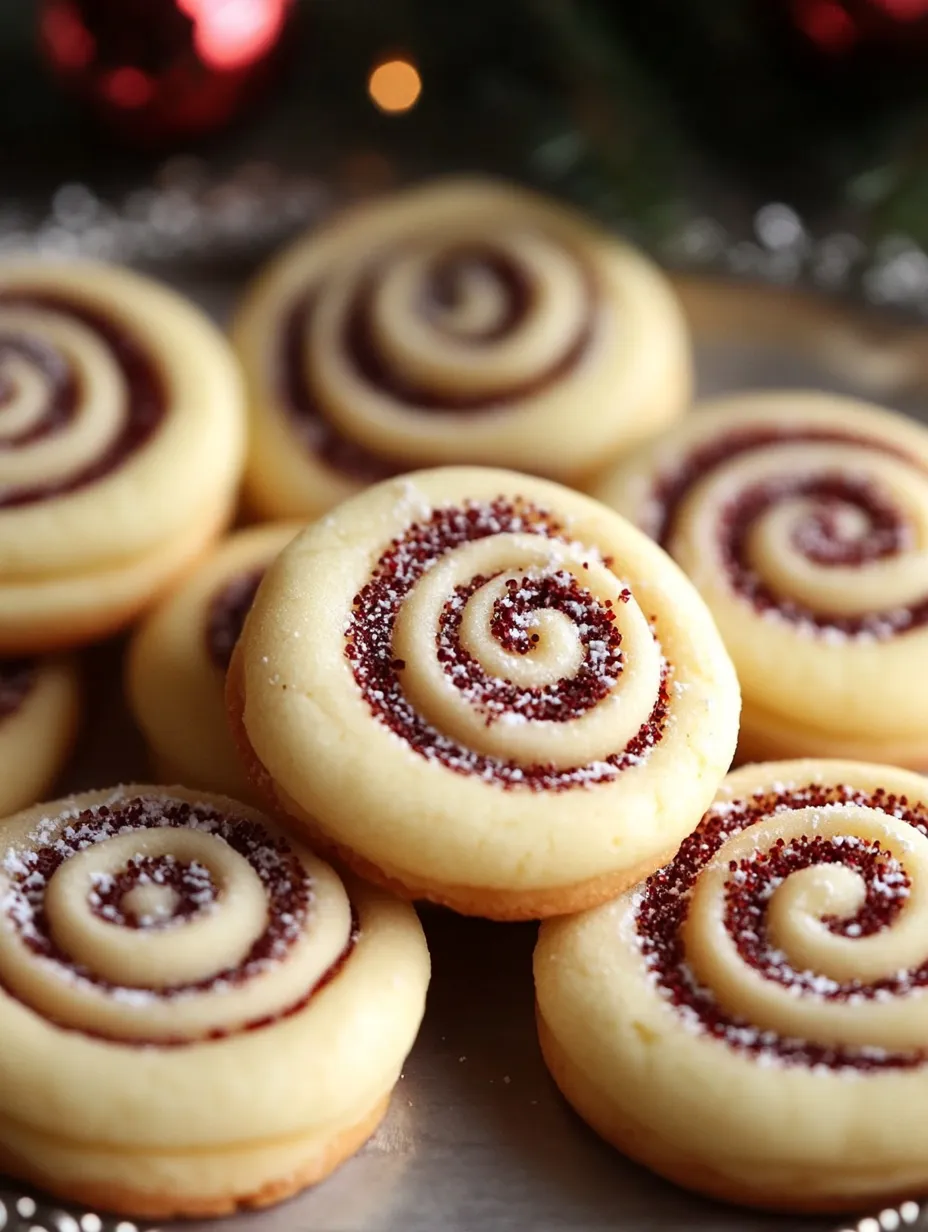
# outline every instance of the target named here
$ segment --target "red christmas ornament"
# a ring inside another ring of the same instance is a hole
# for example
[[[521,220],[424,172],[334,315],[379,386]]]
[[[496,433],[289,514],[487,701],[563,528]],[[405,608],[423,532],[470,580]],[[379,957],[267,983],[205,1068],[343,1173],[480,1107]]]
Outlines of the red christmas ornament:
[[[134,141],[159,142],[199,134],[223,126],[251,101],[263,82],[282,37],[292,0],[43,0],[40,21],[40,44],[60,83],[93,107],[106,123]]]
[[[835,57],[862,50],[880,50],[897,53],[902,56],[923,55],[928,44],[928,0],[793,0],[792,9],[797,26],[820,51]]]

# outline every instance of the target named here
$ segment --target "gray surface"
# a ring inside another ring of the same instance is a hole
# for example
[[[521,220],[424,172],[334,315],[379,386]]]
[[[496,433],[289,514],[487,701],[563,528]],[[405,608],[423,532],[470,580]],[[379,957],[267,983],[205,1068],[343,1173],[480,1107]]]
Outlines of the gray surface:
[[[535,927],[492,925],[424,911],[435,970],[426,1020],[384,1125],[369,1145],[325,1184],[273,1210],[224,1221],[186,1225],[191,1232],[359,1232],[540,1232],[558,1229],[597,1232],[825,1232],[854,1226],[854,1221],[786,1219],[724,1208],[690,1196],[640,1170],[601,1143],[563,1104],[545,1073],[534,1035],[531,963]],[[883,400],[920,412],[928,400],[909,378],[894,389],[885,349],[899,343],[892,331],[877,343],[850,327],[842,345],[827,347],[828,363],[815,356],[814,338],[787,306],[785,316],[802,335],[802,355],[793,341],[772,345],[765,330],[752,339],[750,315],[741,311],[735,292],[713,315],[715,339],[700,350],[700,384],[704,393],[761,385],[830,387],[876,395],[848,378],[848,369],[876,374]],[[91,786],[142,773],[137,739],[128,731],[118,694],[117,650],[95,651],[99,722],[85,742],[73,785]],[[52,1212],[41,1209],[17,1221],[11,1206],[11,1226],[61,1228]],[[196,290],[220,316],[226,289],[212,284]],[[862,1232],[900,1227],[890,1212],[885,1220],[862,1225]],[[725,341],[725,312],[738,332],[738,344]],[[872,363],[860,363],[867,345]]]

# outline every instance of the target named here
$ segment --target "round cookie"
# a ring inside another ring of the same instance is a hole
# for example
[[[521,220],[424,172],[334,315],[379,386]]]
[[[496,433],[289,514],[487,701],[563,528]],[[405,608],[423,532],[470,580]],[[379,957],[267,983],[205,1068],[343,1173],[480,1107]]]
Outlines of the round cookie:
[[[380,1121],[421,1022],[430,958],[413,909],[372,888],[342,882],[332,870],[254,811],[224,798],[148,787],[127,787],[73,797],[15,815],[0,830],[0,1171],[94,1208],[156,1219],[216,1215],[275,1202],[324,1177],[365,1142]]]
[[[707,601],[738,672],[744,699],[739,759],[750,760],[799,755],[873,758],[918,769],[928,767],[928,695],[915,684],[928,670],[928,428],[902,416],[848,399],[821,394],[785,392],[731,396],[702,408],[674,433],[637,452],[593,492],[652,536],[680,562]]]
[[[690,346],[684,317],[667,279],[648,259],[581,215],[542,196],[490,179],[451,179],[432,182],[344,210],[331,221],[283,251],[249,290],[234,323],[232,337],[245,373],[253,429],[245,488],[252,506],[264,516],[314,517],[372,482],[413,469],[450,464],[499,465],[575,484],[635,444],[679,418],[692,392]]]
[[[602,505],[552,483],[497,470],[441,469],[385,482],[350,500],[292,541],[265,575],[234,654],[226,684],[231,720],[249,771],[271,807],[305,829],[312,841],[376,883],[468,913],[502,919],[532,918],[576,910],[609,897],[663,863],[697,822],[729,766],[736,740],[740,696],[732,667],[701,598],[665,553]]]
[[[253,793],[230,734],[224,696],[224,675],[250,603],[267,566],[301,528],[302,523],[278,523],[245,529],[227,537],[183,584],[150,613],[134,635],[126,660],[126,692],[132,712],[147,741],[153,766],[161,781],[196,786],[247,801]]]
[[[572,919],[548,922],[541,928],[534,963],[540,1041],[549,1068],[566,1098],[598,1133],[630,1156],[681,1185],[727,1201],[786,1210],[853,1210],[928,1192],[928,1167],[922,1146],[928,1127],[928,791],[925,779],[904,770],[852,762],[806,760],[746,766],[728,777],[715,803],[667,867],[615,901]]]
[[[0,817],[33,804],[51,789],[72,750],[77,733],[80,709],[80,688],[77,668],[69,659],[50,658],[35,660],[0,660]]]
[[[220,333],[197,308],[169,290],[130,271],[102,264],[32,259],[0,263],[0,653],[18,655],[91,642],[126,624],[197,558],[231,515],[244,457],[245,427],[242,394],[234,358]]]

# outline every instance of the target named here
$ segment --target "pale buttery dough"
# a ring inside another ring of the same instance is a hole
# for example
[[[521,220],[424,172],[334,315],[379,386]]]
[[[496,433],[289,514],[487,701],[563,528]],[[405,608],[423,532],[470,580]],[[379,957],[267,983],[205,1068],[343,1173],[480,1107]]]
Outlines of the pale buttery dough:
[[[233,356],[219,332],[196,307],[153,281],[117,267],[80,262],[19,260],[0,264],[0,484],[0,653],[25,653],[91,641],[127,623],[200,555],[231,514],[244,456],[245,421],[242,391]]]
[[[134,635],[126,660],[126,691],[132,712],[147,741],[154,770],[162,781],[217,791],[237,799],[249,799],[252,791],[231,738],[224,697],[225,670],[248,606],[266,567],[304,524],[276,523],[241,530],[225,539],[187,580],[151,612]]]
[[[80,690],[78,669],[70,659],[48,658],[35,660],[0,661],[0,817],[28,806],[43,798],[52,787],[73,748],[78,729],[80,713]]]
[[[221,1213],[280,1199],[325,1175],[373,1133],[419,1028],[429,976],[429,959],[422,930],[412,909],[378,890],[342,882],[332,870],[254,811],[221,797],[147,787],[127,787],[73,797],[15,815],[0,830],[0,1170],[72,1200],[152,1218]]]
[[[867,404],[823,394],[784,392],[730,396],[699,409],[679,429],[633,455],[593,492],[664,545],[691,577],[707,602],[738,671],[744,699],[739,759],[802,755],[872,758],[920,769],[928,766],[928,692],[919,685],[928,670],[928,429],[914,421]]]
[[[434,182],[353,207],[282,252],[250,289],[233,325],[233,339],[245,373],[253,429],[245,488],[253,506],[266,516],[315,517],[373,480],[424,467],[452,464],[499,465],[573,483],[598,471],[623,451],[677,419],[688,405],[691,388],[690,344],[683,314],[665,277],[648,259],[590,221],[555,202],[509,185],[483,179],[453,179]]]
[[[792,1210],[853,1209],[928,1192],[928,1161],[923,1148],[928,1128],[928,784],[913,772],[861,763],[807,760],[746,766],[730,775],[700,826],[665,869],[615,901],[572,919],[547,923],[541,928],[534,964],[540,1039],[549,1068],[569,1101],[600,1134],[631,1156],[679,1183],[725,1200]]]
[[[529,918],[572,910],[609,897],[662,863],[697,822],[730,764],[736,741],[739,698],[734,672],[705,606],[677,566],[645,536],[595,501],[548,482],[490,469],[439,469],[385,482],[345,503],[293,541],[268,571],[245,624],[228,677],[229,707],[250,772],[272,806],[305,827],[313,840],[374,880],[466,912],[500,918]]]

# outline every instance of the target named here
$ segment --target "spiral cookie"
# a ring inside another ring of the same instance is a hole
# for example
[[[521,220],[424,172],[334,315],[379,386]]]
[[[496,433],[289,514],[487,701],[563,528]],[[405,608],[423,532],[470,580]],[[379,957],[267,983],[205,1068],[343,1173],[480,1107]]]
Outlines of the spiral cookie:
[[[162,781],[218,791],[240,800],[253,794],[231,738],[224,699],[225,672],[248,609],[267,566],[303,525],[299,523],[279,523],[242,530],[226,539],[197,571],[150,615],[135,634],[127,659],[126,688],[131,710],[149,745],[153,766]]]
[[[664,277],[646,258],[564,207],[514,187],[483,180],[443,180],[354,208],[283,252],[250,290],[232,332],[245,372],[253,423],[246,489],[254,506],[266,516],[314,517],[370,482],[422,467],[461,463],[505,466],[573,483],[590,475],[626,449],[679,417],[688,403],[691,385],[689,340],[681,311]]]
[[[244,416],[239,381],[232,358],[221,336],[199,311],[170,291],[124,269],[87,263],[61,264],[35,260],[0,265],[0,653],[21,654],[94,640],[128,621],[199,555],[230,514],[244,453]]]
[[[79,719],[79,690],[77,669],[68,659],[0,660],[0,816],[5,816],[42,798],[52,786],[73,747]]]
[[[374,881],[464,912],[498,918],[534,918],[600,902],[658,866],[696,824],[731,761],[740,702],[734,673],[703,603],[674,563],[644,536],[596,502],[548,482],[495,470],[445,469],[385,482],[344,504],[289,545],[266,574],[233,657],[227,684],[232,721],[251,774],[271,805],[305,827],[316,842]]]
[[[260,814],[222,798],[137,786],[75,797],[20,813],[0,826],[0,1170],[66,1198],[152,1219],[222,1212],[274,1202],[323,1177],[362,1144],[379,1122],[419,1026],[429,975],[428,952],[414,911],[377,890],[342,883],[329,867],[283,836]]]
[[[728,777],[715,803],[669,865],[616,901],[571,920],[544,925],[534,958],[540,1039],[549,1068],[567,1098],[598,1133],[625,1152],[677,1182],[726,1200],[787,1209],[847,1209],[928,1191],[928,1166],[923,1149],[928,1111],[928,785],[911,772],[860,763],[812,760],[747,766]]]
[[[743,760],[790,755],[873,757],[914,768],[928,767],[928,694],[914,685],[928,670],[928,430],[909,419],[851,400],[817,394],[774,393],[727,398],[698,412],[676,433],[641,451],[595,490],[599,497],[645,529],[679,561],[706,599],[738,671],[745,700],[739,754]]]

